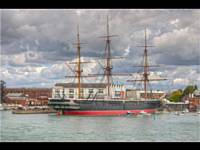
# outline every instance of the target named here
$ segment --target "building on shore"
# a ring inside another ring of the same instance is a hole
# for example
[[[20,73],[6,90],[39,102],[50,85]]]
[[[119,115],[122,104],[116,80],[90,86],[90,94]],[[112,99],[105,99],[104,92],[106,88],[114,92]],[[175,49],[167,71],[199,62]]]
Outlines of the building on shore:
[[[138,89],[126,89],[126,98],[138,99],[142,99],[145,98],[145,91]],[[150,99],[158,99],[164,96],[165,94],[165,92],[163,91],[157,90],[153,90],[151,91],[147,91],[147,98]]]
[[[189,110],[192,111],[199,111],[200,109],[200,90],[195,90],[193,93],[189,94],[188,98],[189,104]]]
[[[77,98],[78,96],[77,92],[78,94],[77,84],[75,83],[56,83],[53,89],[49,88],[5,88],[4,93],[5,91],[5,103],[25,106],[26,105],[48,105],[48,98],[54,97],[55,98]],[[104,98],[107,93],[107,88],[108,88],[106,83],[82,83],[81,86],[81,98],[86,99],[91,99],[95,98],[99,99]],[[130,89],[121,84],[111,84],[110,89],[111,95],[113,99],[137,99],[144,98],[144,91],[140,90]],[[152,98],[155,99],[160,98],[165,93],[162,91],[149,91],[147,95]]]
[[[52,89],[48,88],[6,88],[5,91],[5,103],[8,104],[15,104],[24,106],[27,105],[47,105],[48,103],[48,98],[50,98],[52,94]]]
[[[27,96],[26,98],[25,94],[21,93],[8,93],[7,95],[6,93],[5,103],[8,104],[20,105],[24,106],[27,105]]]

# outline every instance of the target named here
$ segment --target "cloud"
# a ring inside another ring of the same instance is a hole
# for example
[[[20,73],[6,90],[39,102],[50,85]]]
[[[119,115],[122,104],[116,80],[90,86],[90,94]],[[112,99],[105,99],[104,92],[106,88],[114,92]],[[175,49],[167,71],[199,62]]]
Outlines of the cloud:
[[[175,78],[173,81],[174,84],[179,84],[188,85],[190,83],[188,79],[180,78]]]
[[[156,49],[155,53],[159,53],[159,57],[157,59],[158,63],[166,64],[170,65],[195,65],[199,64],[200,53],[199,52],[198,42],[199,36],[195,34],[192,28],[186,27],[187,28],[179,29],[175,29],[171,32],[166,33],[161,35],[161,36],[154,37],[154,42],[157,47],[160,47]],[[159,50],[158,49],[162,49],[162,52]]]
[[[179,19],[174,19],[176,20],[172,20],[170,23],[176,27],[178,27]]]
[[[13,56],[10,62],[12,66],[13,65],[24,65],[26,58],[25,59],[25,54],[17,54]]]
[[[105,39],[99,38],[98,37],[106,34],[106,16],[109,15],[110,33],[119,36],[111,39],[112,56],[125,56],[128,58],[113,61],[113,72],[131,72],[135,73],[142,70],[138,68],[134,68],[133,65],[141,65],[142,63],[144,49],[136,46],[144,44],[144,29],[147,28],[147,33],[148,37],[147,41],[149,45],[154,45],[157,47],[148,48],[149,61],[153,64],[163,64],[172,67],[167,69],[160,68],[152,68],[152,71],[160,72],[173,78],[172,77],[191,80],[189,75],[194,76],[198,79],[198,75],[197,68],[190,66],[199,65],[200,59],[200,54],[198,42],[200,39],[200,21],[200,10],[195,10],[180,9],[176,10],[164,9],[149,9],[145,10],[141,9],[129,9],[125,10],[119,9],[114,10],[104,9],[93,10],[85,9],[79,9],[59,10],[55,9],[47,10],[39,9],[35,10],[27,9],[19,10],[21,9],[7,10],[1,10],[1,66],[5,69],[1,69],[2,78],[6,80],[11,85],[15,85],[23,83],[32,83],[36,86],[43,82],[46,87],[54,82],[63,80],[63,77],[68,73],[64,61],[73,61],[76,57],[76,48],[73,44],[76,40],[76,28],[78,23],[80,27],[80,32],[81,42],[86,42],[87,44],[81,46],[81,54],[84,60],[93,60],[93,57],[103,57],[105,46]],[[84,71],[89,72],[97,72],[100,68],[98,63],[88,64],[84,66]],[[189,67],[187,75],[179,68],[185,68],[185,66]]]
[[[131,49],[135,49],[136,45],[141,45],[144,41],[144,29],[146,26],[149,37],[149,42],[154,38],[157,45],[160,50],[160,44],[157,44],[157,41],[162,40],[166,36],[173,41],[180,40],[173,35],[178,34],[175,29],[181,32],[181,29],[187,29],[187,27],[194,26],[197,24],[195,20],[199,17],[198,10],[145,10],[82,10],[77,9],[73,10],[2,10],[2,52],[8,54],[13,54],[27,51],[27,45],[29,45],[29,49],[33,49],[37,52],[42,52],[45,60],[59,61],[53,59],[55,54],[58,59],[69,59],[76,53],[73,53],[75,48],[72,44],[76,39],[76,25],[80,23],[80,30],[81,40],[88,43],[82,52],[83,56],[98,56],[103,52],[105,45],[105,41],[97,37],[106,34],[106,15],[109,14],[110,22],[110,29],[113,34],[117,34],[120,36],[112,40],[113,55],[123,55],[122,50],[126,48],[129,45]],[[176,22],[178,22],[180,24],[180,30],[170,24]],[[171,45],[171,49],[180,49],[178,44],[176,45]],[[199,35],[194,32],[187,31],[189,32],[186,34]],[[191,14],[195,17],[186,18]],[[90,20],[86,19],[90,17]],[[46,53],[47,51],[51,53]]]
[[[124,56],[127,56],[129,54],[130,50],[130,46],[128,46],[125,50],[124,48],[125,53],[124,51]]]

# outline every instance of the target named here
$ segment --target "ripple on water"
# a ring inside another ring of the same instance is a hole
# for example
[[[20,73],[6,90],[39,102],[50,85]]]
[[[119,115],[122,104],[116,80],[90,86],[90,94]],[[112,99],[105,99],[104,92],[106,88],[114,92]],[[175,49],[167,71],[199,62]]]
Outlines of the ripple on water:
[[[51,142],[56,141],[82,141],[86,142],[91,141],[112,141],[116,142],[120,141],[124,142],[129,141],[172,141],[200,141],[199,128],[200,130],[199,117],[194,115],[195,114],[190,113],[183,116],[177,116],[173,114],[162,114],[154,116],[124,117],[90,117],[60,116],[41,114],[43,115],[14,115],[7,111],[5,112],[0,112],[1,116],[1,141],[47,141]]]

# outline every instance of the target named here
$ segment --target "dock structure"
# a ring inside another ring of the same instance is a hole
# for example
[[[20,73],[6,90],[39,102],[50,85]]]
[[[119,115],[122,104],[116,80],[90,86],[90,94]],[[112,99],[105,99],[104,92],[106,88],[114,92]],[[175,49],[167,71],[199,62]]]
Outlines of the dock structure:
[[[163,106],[163,108],[168,110],[169,111],[183,111],[187,109],[188,111],[189,109],[189,104],[187,103],[180,102],[178,103],[168,103]]]
[[[15,109],[17,110],[12,110],[12,113],[15,114],[43,114],[56,113],[56,111],[52,109],[27,109],[29,110],[21,109]]]

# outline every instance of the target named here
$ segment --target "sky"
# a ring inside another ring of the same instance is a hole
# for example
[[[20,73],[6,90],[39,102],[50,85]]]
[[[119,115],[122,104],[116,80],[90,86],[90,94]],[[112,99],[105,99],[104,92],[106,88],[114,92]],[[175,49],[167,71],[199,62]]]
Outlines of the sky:
[[[102,68],[100,64],[103,64],[103,56],[105,48],[105,39],[98,38],[106,34],[106,17],[109,16],[110,33],[119,36],[111,38],[111,48],[113,56],[125,57],[126,58],[113,60],[113,72],[117,73],[122,72],[133,73],[132,77],[114,77],[113,82],[118,83],[131,84],[126,82],[127,79],[134,79],[139,78],[138,74],[142,69],[133,66],[142,64],[143,55],[144,49],[137,45],[144,45],[144,32],[146,27],[147,33],[147,44],[155,46],[148,49],[149,63],[154,65],[158,63],[161,67],[155,68],[151,68],[150,71],[152,78],[157,76],[167,78],[167,81],[157,82],[152,83],[152,87],[159,89],[164,89],[181,88],[189,84],[195,84],[200,85],[200,19],[200,10],[196,9],[110,9],[29,9],[5,9],[0,11],[0,15],[1,19],[0,24],[1,29],[0,66],[1,72],[0,79],[6,81],[7,87],[51,87],[58,82],[70,82],[71,80],[65,78],[66,75],[73,75],[65,63],[76,60],[76,47],[72,44],[76,42],[77,26],[79,24],[81,41],[87,43],[81,47],[82,61],[90,61],[93,63],[83,64],[83,74],[98,73],[102,72]],[[96,78],[90,79],[86,78],[83,82],[98,81]]]

